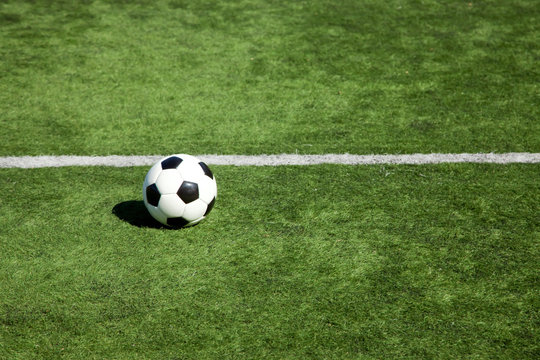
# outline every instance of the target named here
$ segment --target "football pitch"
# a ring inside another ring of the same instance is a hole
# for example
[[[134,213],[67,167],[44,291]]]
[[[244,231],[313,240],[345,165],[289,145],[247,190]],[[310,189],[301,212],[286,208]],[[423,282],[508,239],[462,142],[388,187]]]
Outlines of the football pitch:
[[[6,0],[0,4],[0,359],[537,359],[540,355],[540,73],[540,9],[534,0],[473,1],[397,0],[289,1],[251,0],[87,1]],[[143,204],[142,183],[152,163],[161,156],[178,153],[198,155],[209,163],[218,185],[217,201],[210,215],[197,226],[172,231],[153,220]]]

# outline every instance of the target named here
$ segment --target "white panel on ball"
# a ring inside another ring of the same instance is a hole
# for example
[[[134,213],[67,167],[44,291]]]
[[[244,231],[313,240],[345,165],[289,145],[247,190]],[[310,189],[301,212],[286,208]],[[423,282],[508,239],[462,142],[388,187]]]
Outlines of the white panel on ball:
[[[147,202],[147,198],[146,189],[148,185],[147,186],[146,179],[143,183],[143,191],[142,189],[143,197],[143,201],[145,204],[146,206]]]
[[[217,193],[217,189],[216,182],[212,179],[207,176],[202,176],[198,181],[199,193],[200,197],[204,202],[208,204],[216,197]]]
[[[175,194],[168,194],[166,195],[162,195],[159,201],[158,208],[168,217],[181,217],[184,213],[184,211],[186,206],[180,198]]]
[[[188,223],[187,226],[192,226],[197,224],[205,218],[206,217],[202,217],[200,218],[195,220]]]
[[[155,219],[161,223],[166,225],[167,223],[167,218],[163,213],[163,212],[158,209],[158,208],[148,204],[145,204],[149,212],[152,216]]]
[[[184,212],[185,213],[181,216],[185,219],[189,221],[193,221],[198,219],[202,217],[206,211],[207,207],[207,204],[200,199],[198,199],[186,205]]]
[[[183,181],[181,177],[179,172],[175,169],[169,169],[161,171],[156,181],[156,185],[161,195],[162,194],[175,194],[178,190]]]
[[[196,182],[203,176],[204,176],[204,172],[198,163],[196,158],[192,161],[188,161],[187,159],[180,164],[177,169],[180,173],[183,179],[187,181]]]
[[[161,165],[159,162],[152,166],[152,167],[148,172],[145,178],[145,185],[147,186],[152,184],[155,183],[161,171],[162,171]]]

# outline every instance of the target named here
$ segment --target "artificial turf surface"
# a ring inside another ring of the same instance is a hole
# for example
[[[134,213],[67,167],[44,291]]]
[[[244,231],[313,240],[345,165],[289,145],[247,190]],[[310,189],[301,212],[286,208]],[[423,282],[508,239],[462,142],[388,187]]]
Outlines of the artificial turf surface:
[[[144,210],[139,189],[147,168],[108,168],[2,169],[0,173],[1,197],[0,238],[0,359],[51,358],[80,359],[147,359],[267,358],[271,359],[340,358],[360,359],[383,358],[483,358],[532,359],[538,355],[538,271],[540,227],[540,169],[535,165],[493,165],[464,164],[424,166],[348,166],[214,167],[220,192],[214,210],[201,225],[179,231],[158,227]]]
[[[123,154],[218,153],[235,154],[286,153],[372,153],[540,151],[539,73],[538,68],[540,11],[536,0],[455,1],[352,0],[334,1],[265,1],[260,0],[218,1],[30,1],[10,0],[0,3],[0,96],[2,133],[0,155],[87,154]]]
[[[140,189],[147,168],[0,169],[0,359],[204,359],[208,358],[341,359],[404,358],[538,359],[539,351],[539,165],[462,165],[427,166],[212,167],[218,181],[218,200],[207,221],[193,228],[173,231],[157,226],[143,209]],[[0,7],[0,156],[24,155],[191,154],[333,153],[540,152],[539,40],[540,9],[534,0],[474,1],[395,0],[291,1],[102,1],[1,1]]]

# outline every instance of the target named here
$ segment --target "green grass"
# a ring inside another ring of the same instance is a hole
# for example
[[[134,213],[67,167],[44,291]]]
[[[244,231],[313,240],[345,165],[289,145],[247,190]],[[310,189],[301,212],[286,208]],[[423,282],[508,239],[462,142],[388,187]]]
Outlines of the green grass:
[[[142,206],[140,189],[147,168],[80,167],[24,170],[0,168],[0,359],[456,359],[538,359],[540,352],[539,284],[540,172],[539,165],[457,165],[401,166],[213,167],[220,190],[216,206],[204,224],[177,232],[156,225]],[[290,1],[260,0],[79,1],[7,0],[0,2],[0,155],[212,154],[313,153],[540,152],[540,40],[540,9],[534,0],[471,1],[397,0]]]
[[[369,153],[540,151],[539,74],[538,70],[540,10],[535,0],[456,1],[350,0],[338,1],[268,1],[256,0],[222,1],[8,1],[0,3],[0,103],[2,107],[0,155],[80,154],[259,153],[325,153],[334,152]]]
[[[218,202],[206,221],[195,227],[178,231],[157,227],[142,209],[140,187],[147,168],[112,168],[0,169],[0,358],[11,359],[211,359],[235,358],[302,359],[369,359],[408,358],[533,359],[539,354],[538,273],[540,226],[540,169],[535,165],[464,165],[402,166],[213,167],[219,186]]]

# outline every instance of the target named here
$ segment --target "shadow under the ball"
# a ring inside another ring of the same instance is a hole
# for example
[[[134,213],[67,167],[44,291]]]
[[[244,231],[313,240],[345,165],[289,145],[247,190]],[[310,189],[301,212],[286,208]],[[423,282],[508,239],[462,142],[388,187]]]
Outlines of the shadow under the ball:
[[[141,227],[160,229],[167,228],[154,219],[148,212],[145,206],[143,201],[130,200],[128,201],[120,202],[113,207],[112,213],[120,219],[134,226]]]

